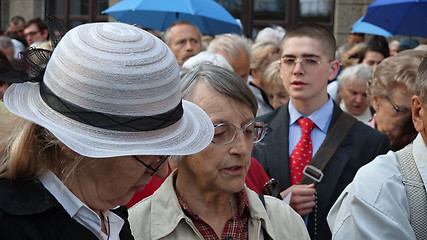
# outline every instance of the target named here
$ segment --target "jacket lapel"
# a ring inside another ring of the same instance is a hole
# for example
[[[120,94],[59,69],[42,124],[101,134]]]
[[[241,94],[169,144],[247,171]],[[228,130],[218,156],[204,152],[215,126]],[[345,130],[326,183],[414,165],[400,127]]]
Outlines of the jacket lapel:
[[[290,179],[289,156],[289,118],[288,105],[284,105],[279,109],[278,116],[271,122],[268,130],[270,135],[265,147],[266,147],[266,159],[270,176],[278,176],[280,185],[282,190],[283,190],[290,186]]]

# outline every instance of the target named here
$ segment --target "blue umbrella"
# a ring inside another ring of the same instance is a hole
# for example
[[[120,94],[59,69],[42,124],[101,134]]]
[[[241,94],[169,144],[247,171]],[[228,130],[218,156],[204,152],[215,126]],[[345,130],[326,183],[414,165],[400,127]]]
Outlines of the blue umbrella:
[[[377,26],[363,21],[364,17],[363,15],[362,17],[357,20],[352,26],[352,32],[363,33],[378,35],[386,37],[389,37],[393,35],[389,32]]]
[[[187,21],[197,26],[203,34],[212,35],[227,33],[236,33],[241,34],[241,28],[236,19],[232,17],[230,13],[219,4],[212,0],[124,0],[109,8],[103,12],[113,17],[118,21],[137,25],[148,28],[164,31],[173,23],[180,20]]]
[[[377,0],[369,5],[363,21],[376,25],[384,29],[394,35],[401,35],[412,36],[427,37],[427,0]]]

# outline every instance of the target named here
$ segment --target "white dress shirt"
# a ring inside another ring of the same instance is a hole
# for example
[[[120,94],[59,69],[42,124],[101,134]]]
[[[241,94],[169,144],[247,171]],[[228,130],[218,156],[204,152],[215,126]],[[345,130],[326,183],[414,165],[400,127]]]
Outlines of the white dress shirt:
[[[99,216],[72,193],[57,177],[53,172],[49,170],[43,174],[39,179],[43,185],[57,200],[72,218],[90,230],[98,239],[105,240],[109,239],[112,240],[119,240],[119,234],[124,224],[124,220],[114,213],[108,210],[102,212],[105,218],[105,224],[109,223],[107,227],[107,232],[109,228],[109,237],[101,231],[101,220]]]
[[[297,121],[300,117],[308,118],[314,122],[315,126],[312,131],[310,135],[312,142],[312,151],[313,157],[317,151],[320,147],[326,137],[327,133],[332,117],[334,107],[332,98],[329,97],[328,101],[321,107],[309,116],[304,116],[293,106],[292,101],[289,101],[288,109],[290,117],[289,122],[289,156],[291,156],[293,150],[297,144],[300,139],[302,134],[302,130]]]

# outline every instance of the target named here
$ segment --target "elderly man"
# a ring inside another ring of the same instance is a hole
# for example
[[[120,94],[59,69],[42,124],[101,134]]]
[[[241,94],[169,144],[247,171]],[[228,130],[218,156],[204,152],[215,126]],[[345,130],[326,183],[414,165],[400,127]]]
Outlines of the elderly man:
[[[23,37],[24,36],[23,32],[25,25],[25,20],[23,17],[19,16],[15,16],[11,18],[7,31],[13,32],[17,33],[18,36]]]
[[[184,21],[178,21],[169,26],[165,33],[164,38],[165,43],[167,44],[174,54],[178,62],[181,67],[186,60],[202,51],[202,47],[201,34],[198,28],[194,25],[188,22]]]
[[[426,185],[427,177],[427,84],[427,57],[425,57],[418,69],[416,80],[417,92],[411,99],[412,117],[414,126],[418,133],[413,143],[396,152],[390,151],[385,155],[381,155],[358,171],[352,183],[347,186],[329,212],[327,220],[333,235],[335,239],[427,239],[427,233],[425,229],[427,201]]]
[[[30,20],[26,23],[24,30],[24,35],[27,42],[29,46],[36,46],[48,40],[48,31],[46,22],[39,18],[35,18]]]
[[[250,69],[251,55],[250,45],[247,40],[243,37],[239,35],[235,34],[223,34],[215,37],[209,45],[207,51],[219,54],[223,56],[232,67],[235,73],[242,77],[246,82],[248,78]]]

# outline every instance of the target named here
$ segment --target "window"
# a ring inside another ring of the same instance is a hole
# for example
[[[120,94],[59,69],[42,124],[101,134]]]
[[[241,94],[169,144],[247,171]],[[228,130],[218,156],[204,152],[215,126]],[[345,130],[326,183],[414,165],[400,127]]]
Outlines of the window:
[[[64,21],[67,27],[72,28],[78,25],[91,22],[97,22],[108,21],[108,16],[100,13],[108,8],[108,0],[48,0],[46,6],[46,12],[50,14],[55,16]]]

